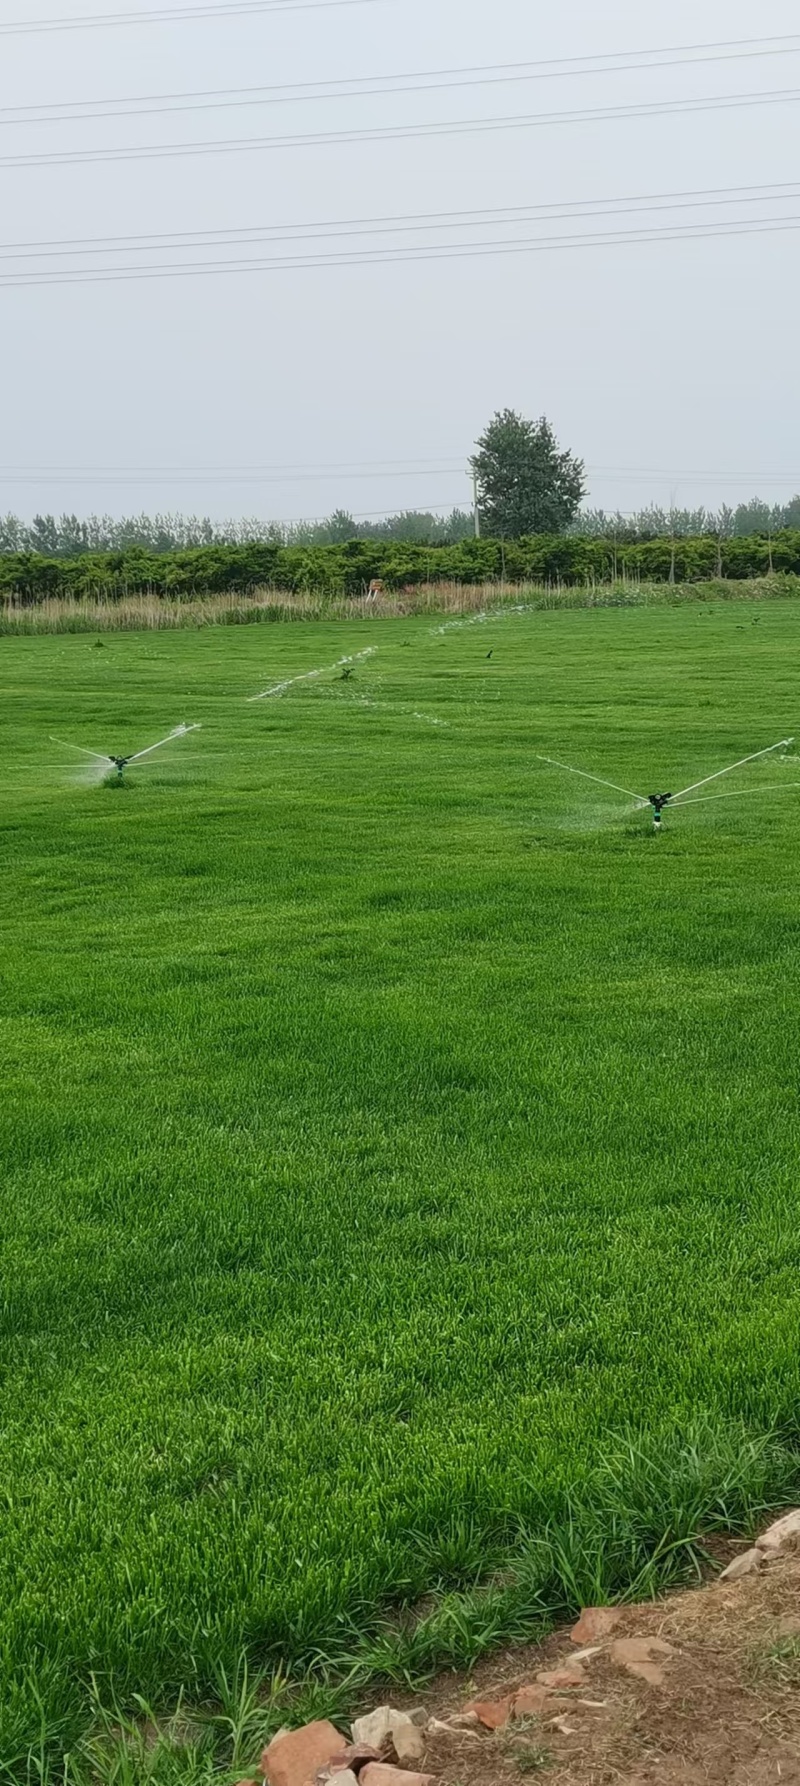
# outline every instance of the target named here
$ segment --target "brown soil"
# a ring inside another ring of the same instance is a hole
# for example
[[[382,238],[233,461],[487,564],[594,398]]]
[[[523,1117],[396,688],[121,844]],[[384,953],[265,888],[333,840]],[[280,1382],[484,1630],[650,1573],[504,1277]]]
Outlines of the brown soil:
[[[772,1560],[764,1571],[735,1582],[715,1582],[658,1602],[629,1608],[600,1653],[586,1663],[586,1684],[563,1693],[539,1715],[495,1732],[464,1730],[431,1736],[424,1766],[444,1786],[519,1786],[523,1780],[541,1780],[544,1786],[779,1786],[800,1786],[800,1549]],[[539,1647],[507,1652],[476,1669],[470,1678],[445,1676],[426,1697],[426,1709],[441,1721],[460,1711],[471,1698],[498,1700],[576,1652],[566,1631]],[[627,1673],[610,1655],[614,1639],[658,1636],[675,1651],[663,1664],[663,1685],[653,1687]]]

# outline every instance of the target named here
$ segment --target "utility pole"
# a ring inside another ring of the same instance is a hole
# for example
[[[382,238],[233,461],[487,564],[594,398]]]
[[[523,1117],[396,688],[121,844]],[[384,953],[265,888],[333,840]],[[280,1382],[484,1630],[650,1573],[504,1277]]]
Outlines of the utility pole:
[[[480,517],[478,493],[478,475],[476,470],[473,466],[471,472],[473,487],[473,499],[474,531],[475,537],[479,539],[481,536]]]
[[[676,555],[675,522],[677,499],[677,488],[673,487],[670,494],[670,514],[671,548],[669,583],[674,586],[676,579]]]

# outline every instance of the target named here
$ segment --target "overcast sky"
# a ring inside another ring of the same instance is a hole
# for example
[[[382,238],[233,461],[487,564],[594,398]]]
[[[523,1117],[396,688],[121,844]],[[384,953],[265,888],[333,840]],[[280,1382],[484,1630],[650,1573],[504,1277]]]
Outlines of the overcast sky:
[[[1,289],[3,387],[0,510],[126,513],[162,509],[280,519],[466,503],[465,466],[476,435],[497,407],[549,415],[562,441],[587,460],[592,503],[629,510],[651,499],[688,505],[759,493],[778,501],[800,486],[797,391],[800,230],[703,237],[713,223],[800,216],[800,185],[774,190],[798,175],[798,101],[368,140],[372,131],[800,89],[800,36],[778,53],[611,72],[563,72],[442,90],[297,98],[149,115],[23,123],[20,109],[122,99],[382,77],[638,51],[789,34],[799,21],[791,0],[769,0],[756,12],[743,0],[565,0],[547,9],[528,0],[376,0],[237,15],[228,0],[228,16],[64,31],[8,32],[10,22],[118,11],[123,0],[0,0],[2,246],[163,233],[164,245],[1,262],[3,278],[54,270],[331,253],[331,243],[176,246],[178,232],[219,232],[482,210],[502,213],[476,225],[448,217],[427,230],[337,239],[338,251],[404,252],[671,225],[700,225],[694,239],[234,273]],[[501,208],[569,205],[764,185],[771,195],[640,215],[511,222]],[[351,131],[361,139],[139,159],[8,165],[8,158]]]

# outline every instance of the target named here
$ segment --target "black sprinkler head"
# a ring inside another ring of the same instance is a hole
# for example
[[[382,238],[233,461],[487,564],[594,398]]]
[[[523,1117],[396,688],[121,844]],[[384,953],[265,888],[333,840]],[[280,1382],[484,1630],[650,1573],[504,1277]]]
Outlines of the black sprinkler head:
[[[648,796],[648,801],[653,807],[655,812],[660,814],[664,807],[670,802],[673,797],[671,793],[663,793],[661,794],[652,794]]]

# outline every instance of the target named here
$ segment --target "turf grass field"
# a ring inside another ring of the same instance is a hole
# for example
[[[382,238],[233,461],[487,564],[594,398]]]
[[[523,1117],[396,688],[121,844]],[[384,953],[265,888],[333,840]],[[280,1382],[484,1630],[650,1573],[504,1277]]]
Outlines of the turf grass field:
[[[770,603],[511,615],[458,625],[421,620],[228,628],[172,633],[11,639],[2,642],[3,1001],[0,1456],[0,1761],[13,1768],[46,1720],[73,1740],[92,1670],[126,1696],[205,1692],[219,1664],[240,1655],[302,1663],[392,1601],[470,1579],[558,1507],[617,1433],[665,1434],[702,1414],[762,1430],[794,1420],[800,1384],[797,1338],[800,791],[766,792],[800,778],[800,762],[771,758],[704,792],[765,789],[666,814],[660,838],[624,798],[536,762],[538,750],[645,792],[683,785],[800,728],[800,604]],[[117,786],[85,786],[50,733],[102,751],[138,750],[182,720],[203,726]],[[373,646],[375,654],[252,703],[245,697]]]

